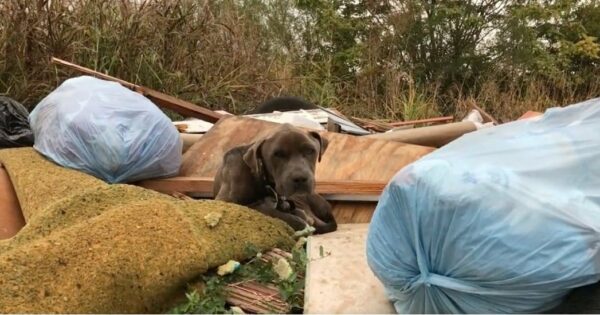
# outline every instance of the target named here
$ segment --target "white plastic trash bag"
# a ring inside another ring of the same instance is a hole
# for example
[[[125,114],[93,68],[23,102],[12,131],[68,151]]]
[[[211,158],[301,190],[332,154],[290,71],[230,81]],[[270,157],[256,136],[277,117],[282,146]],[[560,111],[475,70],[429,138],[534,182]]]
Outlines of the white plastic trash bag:
[[[563,108],[551,108],[539,119],[518,121],[470,133],[402,169],[387,186],[379,202],[371,222],[367,240],[368,265],[382,282],[399,313],[539,313],[557,306],[570,289],[596,282],[600,279],[600,98]]]
[[[67,80],[40,102],[30,114],[30,122],[35,138],[34,148],[42,154],[62,166],[83,171],[111,183],[131,182],[144,179],[173,176],[179,172],[182,156],[182,144],[177,130],[168,117],[147,98],[116,83],[85,76],[81,76]]]

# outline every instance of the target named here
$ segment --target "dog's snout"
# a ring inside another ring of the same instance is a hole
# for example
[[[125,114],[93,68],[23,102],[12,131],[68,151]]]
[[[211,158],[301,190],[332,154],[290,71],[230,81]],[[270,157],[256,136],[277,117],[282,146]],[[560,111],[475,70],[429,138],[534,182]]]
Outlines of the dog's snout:
[[[299,175],[301,176],[297,176],[293,177],[293,182],[298,185],[299,184],[304,184],[308,181],[308,177],[307,176]]]

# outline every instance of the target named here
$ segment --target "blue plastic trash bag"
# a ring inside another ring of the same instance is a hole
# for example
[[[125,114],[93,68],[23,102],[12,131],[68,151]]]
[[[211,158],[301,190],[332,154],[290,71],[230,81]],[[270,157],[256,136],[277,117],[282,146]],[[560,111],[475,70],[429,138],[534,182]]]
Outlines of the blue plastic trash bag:
[[[85,76],[81,76],[67,80],[40,102],[31,113],[29,118],[35,139],[34,148],[49,159],[62,166],[82,171],[111,183],[131,182],[144,179],[164,177],[177,175],[182,161],[182,144],[177,130],[168,117],[147,98],[116,83]]]
[[[562,108],[552,108],[538,118],[514,122],[470,133],[415,162],[398,172],[388,185],[381,197],[371,222],[367,240],[367,258],[369,266],[383,284],[398,313],[538,313],[556,307],[571,289],[596,282],[600,279],[600,98]]]

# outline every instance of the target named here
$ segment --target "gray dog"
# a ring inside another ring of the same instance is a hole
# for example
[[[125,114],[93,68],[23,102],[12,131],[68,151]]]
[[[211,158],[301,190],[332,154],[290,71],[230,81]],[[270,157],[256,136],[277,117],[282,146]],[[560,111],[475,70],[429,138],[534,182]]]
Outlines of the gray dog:
[[[316,233],[325,233],[337,230],[337,225],[331,212],[331,206],[323,197],[315,193],[315,182],[314,175],[316,164],[320,160],[328,144],[327,139],[323,138],[316,132],[306,132],[289,124],[282,124],[269,135],[251,144],[236,147],[228,151],[224,156],[223,161],[215,176],[214,189],[215,199],[247,206],[270,216],[281,219],[296,230],[302,230],[308,225],[314,226]]]

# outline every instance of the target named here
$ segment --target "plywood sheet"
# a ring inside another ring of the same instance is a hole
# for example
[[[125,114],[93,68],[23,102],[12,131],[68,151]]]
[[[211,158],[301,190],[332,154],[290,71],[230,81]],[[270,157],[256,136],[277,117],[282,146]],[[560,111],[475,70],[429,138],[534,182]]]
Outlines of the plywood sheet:
[[[309,314],[396,314],[392,304],[388,301],[382,284],[374,275],[366,263],[366,236],[368,229],[368,224],[344,224],[339,226],[339,231],[332,233],[309,237],[308,245],[308,265],[306,277],[305,298],[305,304],[304,313]],[[321,247],[324,254],[321,258]]]
[[[358,180],[388,182],[395,173],[408,164],[434,150],[433,148],[396,142],[322,131],[321,134],[329,140],[329,145],[320,163],[317,164],[316,177],[318,181]],[[252,142],[279,125],[278,124],[244,117],[229,117],[221,120],[184,154],[180,175],[191,177],[214,177],[225,152],[236,146]],[[339,223],[351,223],[368,222],[375,206],[374,202],[365,204],[350,202],[335,202],[334,207],[334,212]],[[361,221],[345,221],[356,219]]]

